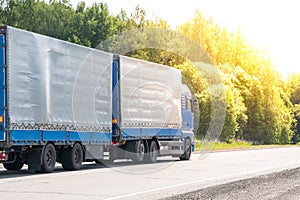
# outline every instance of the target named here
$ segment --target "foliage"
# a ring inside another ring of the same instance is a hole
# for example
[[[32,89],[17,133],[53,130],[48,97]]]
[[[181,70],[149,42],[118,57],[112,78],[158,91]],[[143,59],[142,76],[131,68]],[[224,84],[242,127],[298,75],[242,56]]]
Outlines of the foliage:
[[[222,28],[211,19],[206,18],[198,11],[193,19],[179,27],[179,32],[187,35],[197,42],[208,52],[212,61],[224,74],[222,77],[225,87],[226,97],[226,105],[227,103],[225,124],[221,136],[219,140],[229,142],[238,138],[245,139],[258,144],[285,143],[289,143],[292,135],[291,127],[293,120],[290,108],[290,100],[285,96],[289,96],[282,87],[284,83],[268,59],[260,52],[247,43],[240,32],[234,33],[228,33],[226,29]],[[206,103],[206,107],[211,106]]]
[[[218,129],[211,129],[211,120],[223,109],[226,114],[224,126],[219,139],[229,144],[238,139],[242,139],[253,142],[255,144],[287,143],[291,142],[296,143],[300,141],[300,74],[292,75],[287,82],[282,80],[265,53],[257,50],[244,39],[241,32],[229,32],[211,19],[204,16],[197,11],[194,18],[180,26],[176,32],[171,29],[167,22],[161,19],[147,20],[145,10],[137,6],[134,12],[129,14],[122,10],[115,16],[110,13],[108,5],[102,3],[89,6],[82,2],[74,9],[67,0],[52,0],[48,3],[42,0],[1,0],[0,5],[0,23],[28,30],[90,47],[96,47],[103,50],[115,53],[121,53],[128,56],[172,66],[181,70],[186,82],[190,85],[199,101],[200,111],[199,128],[196,133],[204,137],[210,132],[218,132]],[[117,36],[123,34],[123,38]],[[221,83],[225,86],[220,87]]]
[[[295,143],[299,143],[300,141],[300,74],[294,74],[289,77],[288,84],[288,89],[290,93],[291,102],[293,103],[293,107],[292,111],[294,118],[292,129],[294,130],[294,133],[292,138],[292,142]]]

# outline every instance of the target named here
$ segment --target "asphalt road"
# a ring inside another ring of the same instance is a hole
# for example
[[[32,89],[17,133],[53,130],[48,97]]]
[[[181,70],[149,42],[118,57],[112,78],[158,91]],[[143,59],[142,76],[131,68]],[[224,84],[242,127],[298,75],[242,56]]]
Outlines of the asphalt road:
[[[0,169],[0,193],[1,199],[50,199],[62,199],[66,200],[70,199],[74,200],[79,199],[157,199],[169,197],[211,187],[270,173],[300,167],[300,147],[290,147],[288,148],[270,149],[256,150],[193,154],[191,161],[179,161],[175,158],[168,157],[161,159],[156,164],[133,164],[127,161],[121,161],[117,163],[111,168],[102,165],[92,164],[85,164],[82,170],[69,172],[65,171],[58,165],[54,173],[48,174],[41,174],[29,173],[25,168],[18,172],[10,172]]]
[[[197,191],[184,194],[167,198],[164,200],[178,200],[176,199],[185,200],[193,199],[206,200],[235,200],[239,199],[254,200],[300,200],[300,168],[295,168],[297,169],[286,170],[279,172],[273,173],[252,178],[224,184],[202,189]]]

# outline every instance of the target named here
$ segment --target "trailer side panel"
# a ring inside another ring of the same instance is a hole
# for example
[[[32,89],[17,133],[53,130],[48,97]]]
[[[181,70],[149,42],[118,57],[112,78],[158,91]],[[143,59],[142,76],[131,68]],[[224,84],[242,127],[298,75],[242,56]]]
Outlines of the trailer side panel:
[[[121,91],[121,128],[173,128],[177,129],[181,128],[182,119],[181,112],[181,75],[180,71],[170,67],[131,58],[120,56],[120,62],[121,76],[120,81]]]
[[[73,44],[45,36],[9,27],[8,28],[8,47],[8,59],[9,93],[8,97],[9,103],[10,125],[10,130],[48,130],[82,132],[111,132],[111,123],[112,109],[111,101],[112,97],[111,74],[112,54],[107,53]]]

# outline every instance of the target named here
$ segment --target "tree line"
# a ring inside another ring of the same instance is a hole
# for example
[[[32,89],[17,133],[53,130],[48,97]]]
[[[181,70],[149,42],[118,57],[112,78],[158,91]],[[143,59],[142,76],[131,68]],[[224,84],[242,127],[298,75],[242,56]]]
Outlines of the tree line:
[[[219,140],[229,142],[236,140],[246,140],[258,144],[277,144],[296,143],[300,141],[300,74],[295,74],[289,77],[288,81],[284,80],[274,68],[269,57],[255,48],[245,40],[241,32],[229,32],[226,28],[222,27],[212,19],[204,16],[199,12],[195,13],[194,17],[173,31],[164,19],[147,20],[145,10],[137,6],[133,13],[127,13],[122,9],[118,15],[112,15],[109,11],[109,5],[101,3],[88,6],[83,2],[79,3],[75,8],[66,0],[52,0],[48,2],[36,0],[1,0],[0,5],[0,24],[5,24],[50,36],[85,46],[97,48],[116,53],[125,45],[132,46],[131,51],[124,53],[128,56],[168,65],[180,69],[186,81],[192,88],[199,101],[200,110],[199,127],[196,134],[203,137],[207,134],[212,115],[212,102],[211,95],[218,94],[217,90],[212,91],[208,84],[217,81],[216,76],[220,76],[224,89],[225,97],[219,101],[225,101],[225,122]],[[188,40],[201,46],[200,66],[202,70],[186,57],[184,52],[199,52],[198,50],[191,51],[193,45]],[[128,32],[125,43],[121,38],[109,39],[117,35],[136,29],[144,30],[137,32]],[[208,75],[203,68],[209,68],[208,63],[217,67],[218,73]],[[146,48],[141,43],[146,42],[166,48]],[[183,39],[177,35],[185,35],[188,39]],[[110,39],[108,44],[101,42]],[[148,33],[146,29],[153,29]],[[139,42],[138,38],[142,38]]]

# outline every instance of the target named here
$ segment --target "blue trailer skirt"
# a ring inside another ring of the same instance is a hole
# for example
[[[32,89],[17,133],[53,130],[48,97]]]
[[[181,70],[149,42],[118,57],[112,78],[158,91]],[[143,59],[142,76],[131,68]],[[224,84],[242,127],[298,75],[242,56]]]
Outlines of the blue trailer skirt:
[[[112,138],[112,132],[85,132],[65,131],[31,130],[12,130],[10,133],[10,141],[11,145],[39,145],[44,144],[48,142],[52,142],[56,145],[67,145],[71,144],[75,142],[81,142],[82,144],[99,145],[104,145],[111,144]]]
[[[155,137],[159,139],[172,139],[181,138],[182,136],[181,129],[175,128],[123,128],[122,131],[122,138],[125,140],[147,139],[153,139],[151,138]]]

